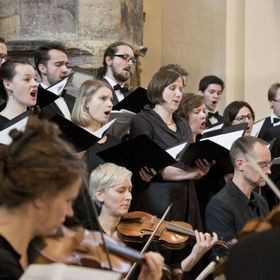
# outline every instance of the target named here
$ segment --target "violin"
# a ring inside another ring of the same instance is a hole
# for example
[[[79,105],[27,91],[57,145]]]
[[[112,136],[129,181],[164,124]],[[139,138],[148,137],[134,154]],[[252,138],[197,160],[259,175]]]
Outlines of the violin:
[[[110,264],[108,261],[104,246],[100,232],[90,231],[80,228],[72,230],[62,226],[59,235],[41,239],[37,239],[32,242],[32,247],[37,254],[33,262],[47,264],[47,263],[58,262],[73,265],[83,266],[91,268],[111,269],[116,272],[124,273],[128,272],[133,262],[142,262],[144,259],[143,255],[136,251],[119,245],[109,237],[105,236],[106,244],[109,251]]]
[[[280,206],[279,206],[275,208],[264,218],[256,218],[252,219],[247,222],[239,233],[239,239],[240,239],[253,233],[263,232],[271,229],[275,226],[280,226]],[[225,256],[219,261],[214,270],[213,274],[214,276],[218,276],[224,273],[226,265],[228,260],[227,256]]]
[[[120,222],[117,227],[117,231],[119,236],[123,241],[128,242],[144,242],[153,232],[159,221],[157,217],[145,212],[137,211],[133,211],[123,216]],[[159,242],[164,246],[170,249],[181,249],[185,247],[189,237],[195,237],[195,233],[191,225],[185,222],[177,221],[164,221],[161,225],[155,235],[155,241]],[[225,248],[225,249],[229,249],[230,245],[226,241],[218,240],[217,244]]]

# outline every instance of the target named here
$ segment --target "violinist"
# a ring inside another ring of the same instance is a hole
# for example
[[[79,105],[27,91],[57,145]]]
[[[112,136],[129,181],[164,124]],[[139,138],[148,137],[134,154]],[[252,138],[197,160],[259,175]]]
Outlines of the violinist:
[[[266,216],[268,213],[268,206],[266,200],[254,190],[258,187],[263,187],[265,183],[264,179],[257,173],[255,169],[249,161],[247,156],[250,156],[263,171],[267,175],[271,174],[269,164],[271,160],[271,155],[266,142],[261,139],[250,136],[246,136],[238,139],[234,142],[230,150],[230,156],[234,169],[234,173],[232,181],[227,182],[224,188],[220,191],[211,199],[206,208],[206,213],[205,217],[206,223],[206,229],[209,231],[214,231],[222,238],[226,241],[229,241],[236,238],[238,233],[249,219]]]
[[[6,105],[2,106],[5,108],[0,112],[0,129],[10,120],[14,118],[27,110],[27,108],[35,105],[37,100],[37,94],[38,84],[36,80],[36,76],[34,68],[28,63],[22,61],[10,59],[3,63],[0,69],[0,91],[1,99],[6,101]]]
[[[101,212],[99,216],[99,221],[104,232],[118,242],[122,242],[117,233],[117,226],[122,216],[128,213],[132,197],[131,192],[132,188],[131,179],[132,173],[124,167],[121,167],[111,163],[107,163],[99,166],[91,173],[90,180],[90,191],[92,196],[95,201],[101,208]],[[182,270],[186,272],[191,270],[194,265],[198,262],[202,255],[212,247],[217,241],[217,236],[215,233],[213,238],[208,234],[203,234],[196,231],[196,240],[197,242],[193,248],[191,254],[181,261],[179,265]]]
[[[23,273],[30,263],[28,251],[29,251],[31,242],[35,237],[43,237],[47,235],[55,234],[66,218],[73,215],[72,204],[76,197],[79,191],[82,177],[85,171],[85,167],[72,147],[59,137],[59,130],[57,126],[46,121],[42,121],[31,117],[24,132],[13,130],[10,134],[13,140],[10,145],[0,147],[0,258],[0,278],[5,279],[18,279]]]

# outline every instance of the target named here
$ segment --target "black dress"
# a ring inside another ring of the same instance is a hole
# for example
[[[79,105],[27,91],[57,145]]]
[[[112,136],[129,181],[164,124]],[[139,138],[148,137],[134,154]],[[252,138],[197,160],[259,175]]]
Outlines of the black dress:
[[[101,158],[96,155],[97,153],[105,150],[119,144],[121,141],[113,136],[109,135],[107,135],[107,140],[103,143],[97,143],[95,144],[87,150],[85,157],[87,165],[88,171],[89,176],[91,172],[100,164],[106,163]]]
[[[0,236],[0,279],[11,280],[19,279],[23,273],[24,272],[20,264],[20,254],[18,254],[8,241],[2,236]]]
[[[0,116],[0,131],[3,129],[4,125],[10,121],[9,119],[1,115]]]
[[[144,187],[138,186],[133,186],[138,190],[133,194],[138,196],[133,201],[132,209],[145,211],[157,216],[161,217],[171,202],[173,202],[173,205],[167,219],[186,221],[192,224],[195,229],[201,229],[201,218],[195,188],[192,180],[176,181],[164,181],[159,175]],[[139,135],[145,134],[148,136],[163,149],[167,149],[185,141],[191,141],[191,134],[184,119],[175,115],[173,117],[177,127],[177,131],[170,130],[158,114],[151,109],[147,109],[142,112],[134,116],[132,120],[130,129],[131,137],[135,137]],[[188,167],[180,161],[173,166],[184,170]]]

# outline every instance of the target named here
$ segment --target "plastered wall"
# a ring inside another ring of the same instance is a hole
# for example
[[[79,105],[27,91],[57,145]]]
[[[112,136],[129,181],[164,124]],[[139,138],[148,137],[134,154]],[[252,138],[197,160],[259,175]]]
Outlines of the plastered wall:
[[[280,19],[279,15],[280,9],[280,0],[176,0],[172,1],[166,0],[144,0],[144,11],[146,15],[146,20],[144,24],[144,45],[149,48],[147,55],[143,60],[142,82],[145,87],[152,75],[162,64],[179,63],[191,73],[188,82],[188,91],[196,92],[198,83],[201,77],[208,74],[216,74],[226,81],[226,89],[219,110],[223,111],[224,107],[233,100],[245,100],[251,104],[256,113],[256,118],[259,119],[269,114],[270,112],[266,96],[268,88],[273,82],[280,81],[279,71],[280,53]]]

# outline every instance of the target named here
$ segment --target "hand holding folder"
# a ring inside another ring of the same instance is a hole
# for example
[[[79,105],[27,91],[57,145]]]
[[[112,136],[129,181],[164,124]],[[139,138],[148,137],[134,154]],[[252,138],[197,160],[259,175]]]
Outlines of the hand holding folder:
[[[236,125],[225,128],[219,129],[220,130],[211,131],[211,136],[209,136],[210,132],[208,133],[206,138],[203,134],[203,138],[198,142],[187,144],[189,143],[183,143],[168,150],[168,152],[173,152],[175,157],[181,161],[191,166],[196,166],[197,160],[201,159],[205,159],[209,162],[216,161],[229,161],[229,150],[233,142],[240,137],[244,135],[247,125],[248,124],[244,124]]]

